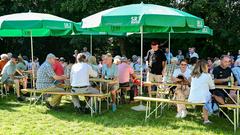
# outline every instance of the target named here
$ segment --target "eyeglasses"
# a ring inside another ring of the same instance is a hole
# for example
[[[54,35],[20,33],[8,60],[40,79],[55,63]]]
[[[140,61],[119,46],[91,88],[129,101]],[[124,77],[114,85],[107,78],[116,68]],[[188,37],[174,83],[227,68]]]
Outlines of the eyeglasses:
[[[182,66],[186,66],[188,64],[179,64]]]
[[[151,44],[152,46],[156,46],[158,44]]]

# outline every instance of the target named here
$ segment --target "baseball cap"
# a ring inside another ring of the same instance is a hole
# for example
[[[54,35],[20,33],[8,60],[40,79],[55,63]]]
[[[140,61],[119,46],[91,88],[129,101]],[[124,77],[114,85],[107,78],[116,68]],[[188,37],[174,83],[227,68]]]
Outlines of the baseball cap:
[[[121,61],[128,61],[127,57],[121,57]]]
[[[60,60],[61,61],[65,61],[64,57],[60,57],[59,61]]]

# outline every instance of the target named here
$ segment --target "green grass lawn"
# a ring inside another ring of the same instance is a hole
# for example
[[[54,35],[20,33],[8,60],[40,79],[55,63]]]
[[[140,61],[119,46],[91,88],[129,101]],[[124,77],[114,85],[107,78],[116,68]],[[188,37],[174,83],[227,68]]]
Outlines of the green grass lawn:
[[[118,110],[114,113],[110,111],[106,112],[101,115],[99,115],[92,117],[86,114],[77,114],[74,110],[71,103],[64,99],[58,111],[54,110],[49,110],[46,106],[38,105],[29,109],[28,102],[20,103],[16,102],[15,98],[9,97],[8,98],[0,99],[0,135],[14,135],[18,134],[29,135],[38,135],[61,134],[71,135],[82,134],[92,135],[93,134],[110,134],[119,135],[117,134],[136,135],[140,134],[147,135],[155,134],[164,135],[170,135],[174,134],[178,135],[180,134],[184,135],[188,134],[193,135],[229,134],[233,134],[233,128],[231,124],[226,119],[215,116],[209,117],[214,123],[211,125],[202,125],[201,114],[200,109],[196,110],[189,110],[189,115],[184,119],[175,119],[175,107],[173,107],[164,111],[164,115],[158,119],[152,118],[145,123],[144,120],[145,112],[138,112],[131,110],[131,106],[138,105],[136,104],[126,105],[122,105],[118,106]],[[236,134],[240,134],[239,130]]]

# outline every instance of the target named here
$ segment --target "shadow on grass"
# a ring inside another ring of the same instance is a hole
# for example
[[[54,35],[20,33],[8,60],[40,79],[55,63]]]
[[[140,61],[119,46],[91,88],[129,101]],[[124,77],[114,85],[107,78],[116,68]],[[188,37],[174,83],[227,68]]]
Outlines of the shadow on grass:
[[[75,112],[71,103],[64,103],[59,110],[48,110],[45,112],[59,119],[69,121],[77,121],[81,122],[84,121],[93,123],[107,127],[113,128],[124,127],[131,127],[140,126],[145,127],[145,126],[149,127],[153,127],[162,129],[175,130],[181,129],[185,131],[189,131],[193,132],[195,131],[212,132],[215,134],[233,134],[233,127],[226,118],[220,118],[215,116],[209,118],[214,122],[212,125],[203,125],[202,122],[200,111],[195,112],[191,113],[184,119],[179,119],[175,118],[176,113],[174,108],[165,110],[160,118],[155,119],[153,115],[146,123],[144,119],[145,115],[145,112],[138,112],[131,110],[132,105],[122,105],[118,106],[118,110],[114,113],[110,111],[106,112],[101,115],[96,115],[92,117],[88,114],[79,114]]]
[[[0,110],[6,110],[10,112],[14,112],[18,110],[15,109],[22,106],[22,103],[18,102],[17,102],[16,98],[10,97],[6,97],[2,99],[0,99]]]
[[[88,122],[105,127],[113,128],[130,127],[152,127],[156,128],[160,130],[169,130],[171,131],[176,130],[182,132],[182,131],[187,132],[201,132],[205,133],[210,132],[213,134],[233,134],[233,127],[226,118],[220,118],[216,116],[211,116],[210,118],[214,123],[211,125],[203,125],[201,117],[201,109],[193,110],[189,110],[190,112],[188,116],[184,119],[175,119],[176,111],[175,107],[171,106],[170,109],[166,108],[163,113],[163,115],[159,118],[155,119],[153,115],[146,123],[144,120],[145,112],[139,112],[131,110],[131,107],[138,104],[132,105],[119,105],[117,111],[113,113],[114,112],[108,111],[100,115],[96,115],[92,117],[88,114],[79,114],[74,111],[72,103],[69,102],[69,100],[62,100],[64,101],[59,110],[48,110],[44,106],[39,113],[49,114],[61,120],[67,121],[82,122]],[[19,111],[16,109],[29,104],[27,102],[20,103],[16,102],[16,98],[13,96],[7,97],[9,98],[0,99],[0,110],[6,110],[10,112],[14,112]],[[37,104],[36,108],[37,107],[42,108],[42,104]],[[103,104],[104,108],[107,104]],[[236,134],[240,134],[239,130]]]

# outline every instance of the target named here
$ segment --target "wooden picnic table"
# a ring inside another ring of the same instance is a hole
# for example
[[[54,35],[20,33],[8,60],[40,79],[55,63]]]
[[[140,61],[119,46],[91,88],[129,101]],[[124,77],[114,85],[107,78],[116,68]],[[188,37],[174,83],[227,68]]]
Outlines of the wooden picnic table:
[[[115,80],[108,80],[101,78],[89,78],[89,81],[98,82],[103,83],[112,84],[119,83]]]
[[[109,86],[110,85],[115,84],[119,82],[116,80],[107,80],[103,78],[89,78],[89,81],[97,83],[97,82],[100,83],[100,91],[102,94],[102,83],[106,83],[107,87],[106,85],[107,89],[106,87],[106,91],[108,94]]]
[[[239,105],[240,105],[240,101],[239,96],[240,86],[232,86],[230,87],[226,85],[215,85],[215,88],[218,89],[222,89],[234,103],[234,104]],[[167,86],[169,87],[176,86],[176,84],[172,83],[155,82],[154,82],[144,82],[144,86],[150,87],[154,85],[159,86]],[[237,101],[234,100],[227,91],[228,90],[235,90],[237,94],[236,93],[237,97]],[[237,108],[237,127],[239,127],[239,118],[240,112],[239,108]]]
[[[240,105],[239,95],[240,87],[240,86],[232,86],[230,87],[226,85],[215,85],[215,88],[220,89],[222,89],[234,103],[234,104],[239,105]],[[231,96],[226,90],[235,90],[237,94],[237,101],[234,100]],[[239,116],[240,112],[238,107],[236,111],[237,111],[237,118],[236,116],[237,122],[237,127],[239,127]]]
[[[144,86],[149,87],[153,86],[154,85],[158,86],[159,85],[172,86],[176,86],[176,84],[172,83],[156,82],[143,82]]]

